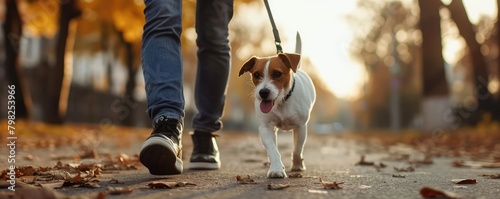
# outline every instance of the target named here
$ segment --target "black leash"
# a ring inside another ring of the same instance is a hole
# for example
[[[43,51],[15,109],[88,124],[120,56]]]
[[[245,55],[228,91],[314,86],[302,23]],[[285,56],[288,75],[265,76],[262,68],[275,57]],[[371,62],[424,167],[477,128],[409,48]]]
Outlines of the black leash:
[[[277,53],[283,53],[283,48],[282,50],[281,41],[279,35],[279,33],[276,27],[276,25],[273,18],[271,10],[269,5],[268,0],[264,0],[265,5],[269,16],[272,27],[275,40],[275,44],[277,49]]]

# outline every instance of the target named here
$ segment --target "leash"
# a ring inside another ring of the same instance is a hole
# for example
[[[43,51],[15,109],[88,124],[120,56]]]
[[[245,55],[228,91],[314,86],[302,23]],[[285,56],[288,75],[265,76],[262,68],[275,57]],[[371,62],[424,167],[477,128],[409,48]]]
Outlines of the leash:
[[[277,54],[282,53],[283,53],[283,50],[281,44],[281,40],[279,36],[279,33],[273,18],[271,10],[269,5],[268,0],[264,0],[264,1],[269,18],[272,26],[274,38],[275,38],[275,43],[277,51]]]

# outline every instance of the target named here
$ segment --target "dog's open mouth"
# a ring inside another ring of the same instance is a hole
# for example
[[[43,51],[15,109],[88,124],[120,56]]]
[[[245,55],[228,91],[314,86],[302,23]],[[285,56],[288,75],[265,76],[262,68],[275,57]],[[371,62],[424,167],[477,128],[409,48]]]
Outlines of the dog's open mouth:
[[[262,100],[260,104],[260,108],[263,113],[267,113],[270,112],[274,104],[274,101],[270,100]]]

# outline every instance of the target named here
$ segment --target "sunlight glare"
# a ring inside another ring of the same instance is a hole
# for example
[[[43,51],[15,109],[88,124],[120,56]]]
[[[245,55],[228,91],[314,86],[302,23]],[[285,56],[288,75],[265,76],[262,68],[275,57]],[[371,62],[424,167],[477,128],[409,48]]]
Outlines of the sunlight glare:
[[[356,1],[324,1],[320,0],[312,1],[301,0],[295,1],[279,0],[270,3],[276,22],[279,26],[285,51],[289,51],[295,48],[295,35],[298,30],[302,38],[302,53],[305,57],[310,59],[323,81],[328,87],[337,97],[345,99],[354,99],[360,96],[362,87],[366,78],[363,66],[355,62],[349,54],[349,46],[352,40],[352,30],[344,19],[344,17],[356,8]],[[279,5],[287,5],[286,7]]]

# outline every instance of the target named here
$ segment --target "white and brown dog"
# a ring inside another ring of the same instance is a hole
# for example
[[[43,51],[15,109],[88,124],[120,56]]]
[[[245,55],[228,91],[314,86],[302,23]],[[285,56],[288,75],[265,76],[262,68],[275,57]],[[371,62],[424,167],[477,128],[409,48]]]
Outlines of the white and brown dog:
[[[238,75],[240,76],[247,72],[251,73],[253,83],[255,86],[254,94],[256,115],[260,123],[259,128],[259,133],[269,158],[270,167],[266,177],[273,178],[282,178],[286,177],[285,168],[281,160],[281,156],[277,147],[277,127],[283,130],[293,130],[294,142],[294,147],[292,157],[292,171],[302,171],[306,169],[303,159],[303,150],[307,135],[307,125],[316,96],[315,89],[310,77],[303,71],[299,69],[300,61],[300,54],[288,53],[281,53],[276,56],[260,58],[254,56],[247,61],[241,68]],[[295,52],[300,52],[300,48]]]

